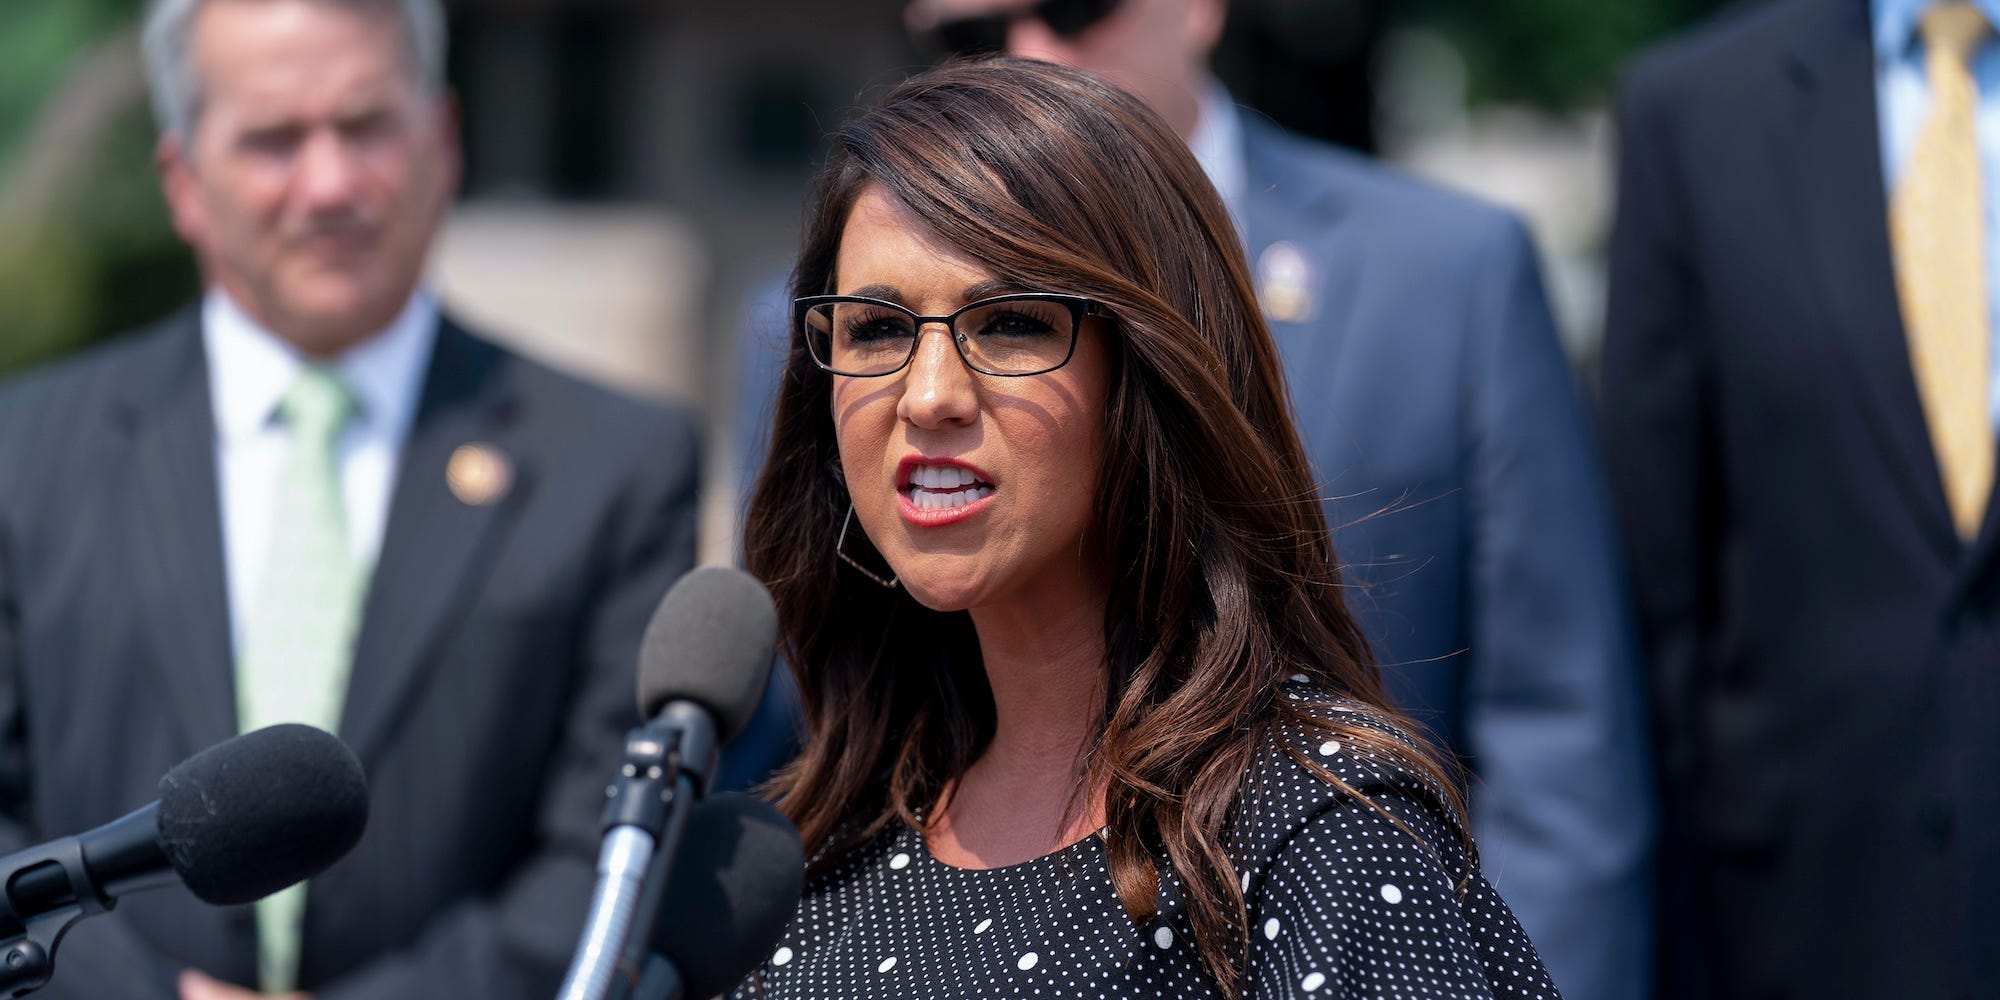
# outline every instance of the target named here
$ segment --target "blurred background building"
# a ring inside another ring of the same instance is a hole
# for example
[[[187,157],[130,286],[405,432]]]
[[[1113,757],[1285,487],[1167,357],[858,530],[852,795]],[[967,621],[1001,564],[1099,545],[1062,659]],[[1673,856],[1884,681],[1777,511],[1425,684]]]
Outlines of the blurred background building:
[[[681,399],[710,412],[719,436],[735,336],[779,318],[743,315],[753,287],[786,267],[806,183],[826,132],[850,110],[924,62],[903,34],[900,0],[451,0],[451,80],[462,97],[467,173],[462,203],[439,248],[436,275],[449,303],[531,355],[646,393]],[[1602,303],[1601,248],[1608,226],[1610,133],[1603,110],[1622,58],[1644,43],[1720,5],[1719,0],[1236,0],[1217,68],[1238,99],[1290,127],[1363,149],[1514,207],[1532,221],[1566,343],[1580,366],[1591,365]],[[7,0],[0,4],[0,373],[37,363],[161,316],[194,296],[194,268],[170,231],[149,166],[153,136],[135,44],[140,0]],[[716,467],[706,550],[711,559],[727,553],[735,474]]]

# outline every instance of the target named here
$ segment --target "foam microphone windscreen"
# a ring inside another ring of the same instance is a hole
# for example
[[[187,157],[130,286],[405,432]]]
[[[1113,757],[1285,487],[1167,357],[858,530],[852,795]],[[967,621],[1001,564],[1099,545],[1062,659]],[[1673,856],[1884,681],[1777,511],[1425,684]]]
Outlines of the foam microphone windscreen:
[[[805,882],[803,849],[794,827],[772,805],[748,795],[729,793],[707,798],[693,808],[654,924],[652,948],[672,962],[683,979],[685,997],[710,997],[722,994],[757,967],[772,952],[798,906]]]
[[[679,579],[660,602],[644,633],[638,675],[638,699],[642,717],[652,719],[670,700],[687,700],[700,704],[715,717],[721,743],[729,743],[746,727],[762,696],[771,669],[777,624],[775,607],[767,591],[756,579],[733,567],[713,566],[696,569]]]
[[[337,737],[307,725],[283,724],[243,734],[195,754],[164,774],[159,784],[158,836],[161,848],[184,883],[198,898],[215,905],[246,904],[321,872],[354,846],[367,824],[368,794],[362,767],[351,751]]]

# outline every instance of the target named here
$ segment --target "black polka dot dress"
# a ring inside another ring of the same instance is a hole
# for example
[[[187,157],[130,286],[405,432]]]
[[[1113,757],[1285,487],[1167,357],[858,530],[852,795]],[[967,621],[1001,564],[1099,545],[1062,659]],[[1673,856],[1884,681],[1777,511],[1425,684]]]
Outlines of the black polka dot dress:
[[[1469,865],[1456,826],[1421,780],[1319,732],[1283,732],[1260,752],[1242,790],[1232,848],[1249,909],[1251,944],[1245,998],[1557,998],[1555,990],[1528,939],[1496,892]],[[1175,872],[1161,871],[1156,920],[1136,927],[1119,902],[1108,874],[1104,843],[1095,835],[1047,856],[1004,868],[976,871],[953,868],[931,857],[919,832],[897,824],[812,882],[780,945],[731,998],[794,1000],[873,998],[1119,997],[1175,998],[1219,996],[1200,960]],[[1367,804],[1340,792],[1282,750],[1277,741],[1287,741],[1399,819],[1408,832]],[[1348,722],[1375,725],[1364,716],[1343,712]]]

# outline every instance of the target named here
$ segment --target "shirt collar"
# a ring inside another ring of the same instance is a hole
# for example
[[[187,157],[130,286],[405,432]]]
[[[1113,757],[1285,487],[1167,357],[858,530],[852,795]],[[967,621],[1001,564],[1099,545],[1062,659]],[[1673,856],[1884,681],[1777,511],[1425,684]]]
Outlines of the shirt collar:
[[[300,351],[259,324],[219,286],[209,290],[202,303],[202,324],[217,433],[225,443],[262,431],[308,361]],[[386,328],[341,355],[334,364],[358,403],[357,421],[398,437],[411,423],[437,331],[438,309],[434,296],[420,287]]]
[[[1918,23],[1923,12],[1933,3],[1942,0],[1870,0],[1873,39],[1877,61],[1884,62],[1896,60],[1914,51],[1917,42]],[[1983,11],[1991,24],[2000,25],[2000,0],[1972,0],[1974,6]]]
[[[1188,139],[1188,145],[1241,230],[1242,226],[1242,206],[1248,182],[1240,114],[1229,94],[1219,83],[1211,79],[1201,92],[1197,122]]]

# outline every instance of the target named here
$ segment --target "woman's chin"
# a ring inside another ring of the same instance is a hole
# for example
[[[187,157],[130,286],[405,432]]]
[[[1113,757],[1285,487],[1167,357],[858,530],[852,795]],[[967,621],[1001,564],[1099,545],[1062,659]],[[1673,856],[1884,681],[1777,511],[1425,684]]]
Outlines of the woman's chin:
[[[917,603],[931,610],[939,612],[953,612],[966,610],[976,605],[979,588],[963,577],[917,571],[898,575],[903,587]]]

